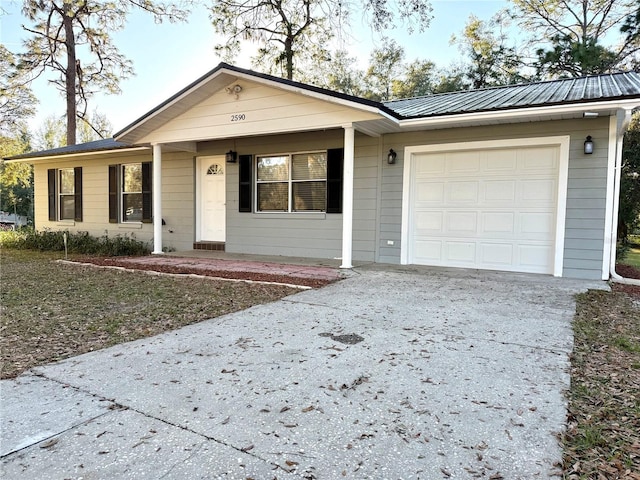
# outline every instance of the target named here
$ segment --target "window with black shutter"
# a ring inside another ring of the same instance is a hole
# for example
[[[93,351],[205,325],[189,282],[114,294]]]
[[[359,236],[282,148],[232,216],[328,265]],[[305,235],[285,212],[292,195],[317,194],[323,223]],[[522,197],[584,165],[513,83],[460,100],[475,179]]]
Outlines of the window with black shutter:
[[[82,167],[75,167],[74,170],[74,220],[77,222],[82,222],[83,218],[82,190]]]
[[[57,183],[56,179],[57,175],[57,169],[50,169],[47,171],[48,177],[48,217],[49,221],[57,221]]]
[[[239,165],[239,212],[252,212],[253,186],[253,177],[252,173],[253,155],[240,155],[238,163]]]
[[[50,221],[69,220],[73,220],[77,222],[81,222],[83,218],[82,211],[82,167],[76,167],[74,168],[48,169],[47,173],[48,181],[48,217]]]
[[[327,153],[327,213],[342,213],[343,179],[344,150],[342,147],[337,149],[329,149]]]
[[[109,188],[109,223],[139,222],[152,223],[152,173],[151,162],[136,163],[115,165],[110,165],[108,178]]]
[[[247,155],[245,164],[240,163],[240,211],[252,211],[252,192],[256,195],[255,212],[284,212],[288,213],[311,212],[342,213],[343,167],[344,148],[330,150],[271,155],[256,155],[255,164],[256,172],[253,180],[251,168],[254,164],[250,156]]]

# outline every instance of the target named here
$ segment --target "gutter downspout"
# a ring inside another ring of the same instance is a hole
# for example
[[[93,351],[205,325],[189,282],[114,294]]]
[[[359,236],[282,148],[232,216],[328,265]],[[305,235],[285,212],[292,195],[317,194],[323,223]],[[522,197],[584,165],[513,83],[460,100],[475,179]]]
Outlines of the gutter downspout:
[[[622,155],[624,134],[628,127],[631,120],[632,113],[632,109],[618,110],[617,120],[616,143],[616,153],[614,175],[613,216],[611,239],[610,271],[611,281],[624,284],[640,286],[640,279],[630,279],[620,276],[615,270],[616,264],[618,219],[620,192],[622,161]]]

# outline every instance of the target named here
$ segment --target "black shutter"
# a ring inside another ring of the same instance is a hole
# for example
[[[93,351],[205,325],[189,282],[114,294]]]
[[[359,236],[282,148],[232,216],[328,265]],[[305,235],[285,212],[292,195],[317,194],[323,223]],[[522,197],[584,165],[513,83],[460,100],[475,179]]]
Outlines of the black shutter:
[[[118,175],[119,165],[109,165],[109,174],[108,178],[109,188],[109,223],[118,223]]]
[[[49,221],[57,221],[57,206],[56,185],[56,181],[57,169],[48,169],[48,215]]]
[[[75,209],[74,220],[77,222],[83,222],[82,191],[82,167],[74,167],[74,203]]]
[[[147,223],[152,223],[152,162],[143,162],[142,165],[142,222]]]
[[[326,213],[342,213],[343,183],[343,172],[344,148],[339,148],[337,149],[329,149],[327,153],[327,202]]]
[[[252,212],[252,203],[253,181],[252,169],[253,159],[253,155],[239,155],[239,212]]]

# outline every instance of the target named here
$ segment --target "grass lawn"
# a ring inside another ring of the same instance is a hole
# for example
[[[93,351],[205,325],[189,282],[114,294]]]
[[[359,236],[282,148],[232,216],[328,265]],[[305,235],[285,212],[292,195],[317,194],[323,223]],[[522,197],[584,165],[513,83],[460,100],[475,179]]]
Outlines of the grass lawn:
[[[298,291],[289,287],[203,279],[161,277],[135,272],[125,272],[62,264],[52,260],[61,258],[61,254],[57,254],[0,249],[0,378],[11,378],[35,366],[159,333],[193,323],[275,300]]]
[[[591,480],[612,479],[640,480],[640,297],[637,293],[633,296],[620,292],[591,291],[577,296],[577,311],[574,320],[574,350],[571,360],[571,387],[568,393],[569,411],[567,430],[563,438],[564,453],[563,478],[567,480],[587,479]]]
[[[631,247],[629,251],[625,257],[621,262],[623,264],[632,266],[640,269],[640,236],[636,236],[631,238]]]

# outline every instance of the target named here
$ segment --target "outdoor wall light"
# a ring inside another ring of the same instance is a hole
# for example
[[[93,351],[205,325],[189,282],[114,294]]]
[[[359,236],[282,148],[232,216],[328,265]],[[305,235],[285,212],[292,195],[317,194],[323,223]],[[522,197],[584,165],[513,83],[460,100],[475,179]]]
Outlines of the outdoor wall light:
[[[390,164],[394,164],[396,163],[397,153],[392,149],[390,149],[388,154],[387,157],[387,163]]]
[[[584,154],[593,154],[594,144],[591,136],[587,136],[585,141],[584,144]]]
[[[225,159],[227,163],[236,163],[237,157],[237,152],[232,150],[231,150],[225,154]]]

